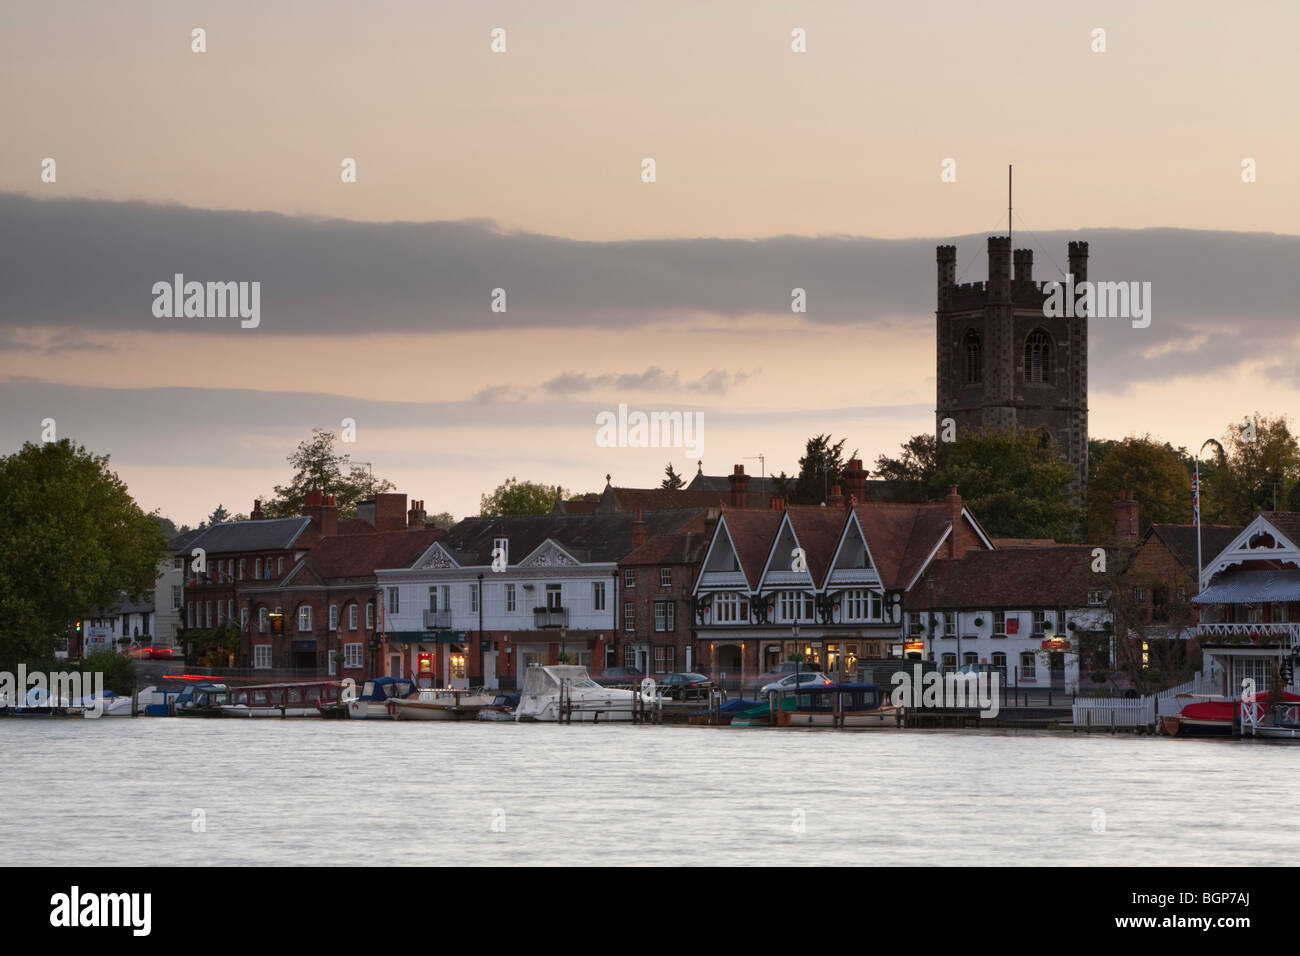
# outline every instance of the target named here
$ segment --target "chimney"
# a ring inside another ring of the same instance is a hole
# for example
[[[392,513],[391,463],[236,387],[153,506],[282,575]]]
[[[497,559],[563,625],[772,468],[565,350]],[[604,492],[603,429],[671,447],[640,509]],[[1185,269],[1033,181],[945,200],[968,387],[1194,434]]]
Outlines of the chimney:
[[[375,503],[374,499],[365,499],[358,502],[356,506],[356,517],[368,523],[373,527],[375,524]]]
[[[249,520],[257,521],[260,520],[264,520],[264,514],[262,510],[262,501],[259,499],[255,499],[254,504],[249,516]]]
[[[963,506],[963,501],[957,490],[957,485],[951,485],[945,500],[951,524],[951,528],[948,540],[948,557],[953,558],[961,557],[958,551],[958,534],[961,528],[961,514]]]
[[[423,500],[412,501],[411,506],[407,513],[407,525],[409,530],[419,530],[423,528],[426,520],[426,514]]]
[[[1139,535],[1139,506],[1134,497],[1133,490],[1121,490],[1115,504],[1115,542],[1117,546],[1124,547],[1136,545]]]
[[[950,303],[952,290],[955,286],[956,278],[956,245],[942,245],[936,247],[937,275],[937,294],[938,308],[942,310],[946,309]]]
[[[786,507],[786,497],[778,495],[773,495],[770,499],[770,506],[771,510],[784,511]]]
[[[844,499],[840,485],[836,484],[831,486],[830,494],[828,504],[830,507],[841,508],[844,506]]]
[[[1033,251],[1029,249],[1018,249],[1013,252],[1014,266],[1014,275],[1013,280],[1016,285],[1033,284]]]
[[[338,511],[335,495],[331,494],[324,497],[323,502],[318,511],[318,516],[316,520],[317,527],[323,538],[338,535]]]
[[[407,497],[405,493],[381,493],[376,495],[374,503],[374,526],[377,531],[393,531],[402,530],[406,527],[407,515]]]
[[[747,489],[749,478],[744,471],[743,465],[735,464],[733,474],[729,476],[730,488],[730,507],[739,509],[747,507]]]
[[[1073,280],[1076,286],[1080,283],[1087,280],[1087,263],[1089,255],[1088,249],[1089,245],[1087,241],[1070,241],[1068,247],[1069,273],[1073,276]]]
[[[1007,236],[989,236],[987,242],[988,274],[988,302],[1006,303],[1010,301],[1011,273],[1011,239]]]
[[[866,486],[867,471],[863,468],[862,461],[856,457],[848,462],[844,472],[845,494],[850,499],[856,499],[856,503],[860,503],[866,500]]]
[[[316,489],[305,492],[300,512],[301,515],[311,518],[319,531],[321,522],[321,509],[324,503],[324,496],[323,491]]]
[[[645,543],[646,535],[646,527],[643,518],[642,510],[638,509],[636,517],[631,526],[631,547],[634,549],[640,547]]]

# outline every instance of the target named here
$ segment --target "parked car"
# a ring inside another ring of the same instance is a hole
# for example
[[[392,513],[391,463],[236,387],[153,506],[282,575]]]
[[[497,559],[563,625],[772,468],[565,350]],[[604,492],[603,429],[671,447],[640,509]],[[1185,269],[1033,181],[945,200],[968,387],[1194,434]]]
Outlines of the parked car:
[[[786,676],[798,673],[817,673],[817,667],[816,663],[785,661],[777,664],[769,671],[761,675],[758,679],[758,684],[763,685],[778,681]]]
[[[620,667],[606,669],[602,674],[592,676],[593,680],[602,686],[615,687],[628,687],[639,686],[646,675],[631,669]]]
[[[657,680],[657,688],[662,691],[665,697],[683,700],[694,698],[705,699],[715,684],[705,675],[694,673],[671,673]]]
[[[811,685],[827,686],[834,683],[825,673],[806,671],[792,674],[762,686],[760,690],[761,694],[765,695],[773,691],[788,691]]]

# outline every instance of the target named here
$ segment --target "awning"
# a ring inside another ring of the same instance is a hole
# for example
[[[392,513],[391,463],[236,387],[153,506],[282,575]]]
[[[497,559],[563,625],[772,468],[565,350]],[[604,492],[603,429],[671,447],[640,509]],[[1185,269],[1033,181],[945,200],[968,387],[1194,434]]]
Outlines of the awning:
[[[446,643],[450,644],[466,642],[466,631],[416,631],[414,632],[393,632],[388,635],[389,640],[393,642],[410,643]]]
[[[1300,601],[1300,570],[1239,570],[1225,576],[1192,599],[1192,604],[1234,604]]]

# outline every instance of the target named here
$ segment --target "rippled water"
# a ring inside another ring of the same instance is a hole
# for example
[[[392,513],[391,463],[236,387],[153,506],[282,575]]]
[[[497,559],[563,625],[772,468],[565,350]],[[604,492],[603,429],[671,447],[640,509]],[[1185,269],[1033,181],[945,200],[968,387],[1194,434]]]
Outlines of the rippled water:
[[[1300,798],[1293,784],[1300,748],[1278,743],[1020,732],[853,732],[726,728],[248,720],[106,719],[96,721],[0,719],[0,840],[5,864],[700,864],[1281,864],[1293,862],[1300,842]],[[197,809],[203,810],[205,833],[192,829]]]

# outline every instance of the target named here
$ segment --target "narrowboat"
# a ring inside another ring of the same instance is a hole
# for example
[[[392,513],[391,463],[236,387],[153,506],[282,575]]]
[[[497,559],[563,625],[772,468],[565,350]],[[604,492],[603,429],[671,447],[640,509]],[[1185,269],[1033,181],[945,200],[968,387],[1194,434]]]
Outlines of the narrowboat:
[[[178,717],[222,717],[222,706],[229,702],[229,690],[227,685],[216,683],[190,684],[184,688],[175,701],[173,713]]]
[[[344,697],[343,700],[349,717],[355,719],[393,719],[393,715],[389,713],[387,705],[390,699],[403,699],[416,696],[419,690],[412,679],[395,677],[381,677],[366,681],[360,694],[354,697]]]
[[[322,712],[319,706],[339,702],[342,683],[338,681],[298,682],[285,682],[239,687],[230,692],[230,702],[221,707],[224,717],[320,717]]]
[[[860,729],[893,728],[901,726],[902,707],[895,706],[890,698],[874,684],[856,683],[844,683],[804,688],[792,695],[796,699],[793,709],[781,712],[780,721],[781,726],[802,727],[808,726],[823,727],[839,726]]]

